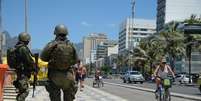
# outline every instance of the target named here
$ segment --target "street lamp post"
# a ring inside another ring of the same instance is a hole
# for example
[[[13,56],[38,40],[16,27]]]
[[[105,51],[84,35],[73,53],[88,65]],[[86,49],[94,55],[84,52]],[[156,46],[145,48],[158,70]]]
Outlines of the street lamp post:
[[[191,75],[190,77],[191,71],[191,54],[192,48],[192,44],[191,43],[187,45],[187,50],[186,48],[187,52],[188,56],[187,54],[188,57],[189,67],[189,83],[191,83]],[[188,38],[188,42],[191,42],[192,41],[192,37],[191,36],[187,36]]]

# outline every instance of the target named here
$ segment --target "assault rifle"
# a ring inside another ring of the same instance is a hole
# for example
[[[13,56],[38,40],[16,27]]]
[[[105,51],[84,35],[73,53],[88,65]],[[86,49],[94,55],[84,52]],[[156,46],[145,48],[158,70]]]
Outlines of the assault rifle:
[[[38,63],[39,53],[35,53],[34,56],[35,60],[34,73],[33,87],[33,92],[32,97],[34,97],[34,93],[36,86],[37,80],[37,76],[39,68],[38,67]]]

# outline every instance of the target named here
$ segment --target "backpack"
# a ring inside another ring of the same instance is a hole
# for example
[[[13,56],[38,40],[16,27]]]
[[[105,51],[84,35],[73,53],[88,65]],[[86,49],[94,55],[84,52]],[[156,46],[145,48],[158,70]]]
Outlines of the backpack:
[[[15,69],[18,67],[17,54],[16,55],[17,51],[16,53],[17,48],[15,47],[7,49],[7,64],[8,64],[10,68]]]
[[[76,53],[74,48],[72,44],[67,41],[55,41],[55,46],[54,44],[53,49],[50,54],[51,54],[49,65],[50,66],[54,68],[56,67],[58,69],[62,70],[67,69],[76,63]]]

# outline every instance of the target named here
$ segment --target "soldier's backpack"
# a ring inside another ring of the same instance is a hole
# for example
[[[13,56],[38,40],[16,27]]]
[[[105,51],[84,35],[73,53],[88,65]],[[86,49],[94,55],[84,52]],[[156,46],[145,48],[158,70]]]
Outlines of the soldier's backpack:
[[[56,68],[62,70],[67,69],[76,63],[76,53],[74,48],[72,44],[73,43],[71,43],[67,41],[55,41],[55,46],[54,44],[53,49],[50,54],[51,54],[51,58],[49,64],[50,65],[52,66],[50,67]]]
[[[13,47],[8,49],[7,50],[7,62],[10,68],[15,69],[18,67],[17,57],[16,52],[17,54],[16,49],[18,48]]]

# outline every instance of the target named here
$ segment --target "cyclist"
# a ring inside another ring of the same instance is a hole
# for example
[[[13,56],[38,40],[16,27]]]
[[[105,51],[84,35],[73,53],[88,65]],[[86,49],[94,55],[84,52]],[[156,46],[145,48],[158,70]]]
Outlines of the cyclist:
[[[174,77],[172,78],[175,78],[175,75],[173,71],[169,65],[165,63],[167,63],[167,62],[165,57],[164,56],[161,60],[159,65],[157,66],[155,72],[154,70],[154,75],[157,88],[156,89],[155,94],[157,92],[160,84],[162,80],[160,79],[164,79],[167,78],[169,73],[172,73],[170,74]],[[156,97],[157,99],[157,96]]]
[[[101,76],[101,72],[99,68],[97,68],[95,72],[95,80],[99,80],[99,76]]]

